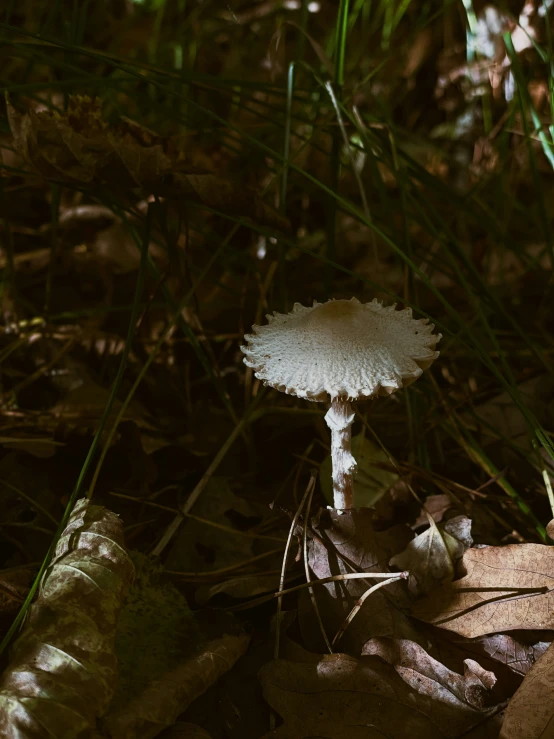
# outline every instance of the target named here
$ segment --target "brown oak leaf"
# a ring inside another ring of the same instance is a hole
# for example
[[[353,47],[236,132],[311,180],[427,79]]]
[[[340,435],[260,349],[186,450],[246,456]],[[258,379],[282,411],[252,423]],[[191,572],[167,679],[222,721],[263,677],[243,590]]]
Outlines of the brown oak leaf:
[[[499,739],[547,739],[554,736],[554,644],[543,655],[530,670],[508,705]]]
[[[415,603],[411,613],[417,618],[471,638],[491,633],[516,629],[554,629],[554,547],[537,544],[515,544],[503,547],[489,547],[468,549],[461,561],[467,575],[461,579],[448,584]]]

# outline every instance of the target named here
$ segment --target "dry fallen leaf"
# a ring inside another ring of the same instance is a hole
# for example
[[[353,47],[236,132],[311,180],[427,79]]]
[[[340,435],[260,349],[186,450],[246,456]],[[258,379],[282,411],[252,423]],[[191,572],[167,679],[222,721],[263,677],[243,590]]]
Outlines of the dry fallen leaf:
[[[254,188],[239,182],[231,182],[196,167],[185,155],[182,142],[176,138],[165,139],[134,122],[123,118],[114,127],[102,120],[101,101],[78,95],[69,97],[68,111],[62,115],[49,111],[37,112],[31,109],[25,114],[21,114],[7,101],[8,118],[16,151],[44,177],[51,179],[124,189],[140,188],[160,196],[183,198],[229,214],[248,216],[260,222],[279,228],[288,229],[289,222],[264,202]]]
[[[36,736],[62,737],[69,739],[88,735],[96,725],[96,719],[105,712],[114,692],[117,678],[117,661],[114,648],[116,624],[124,593],[133,578],[134,567],[123,546],[123,527],[118,517],[107,509],[91,505],[84,499],[76,503],[67,526],[58,543],[53,561],[41,585],[37,600],[31,607],[23,633],[15,643],[10,663],[0,680],[0,735],[7,739]]]
[[[298,739],[306,737],[324,737],[328,739],[375,739],[407,737],[411,739],[435,739],[459,736],[472,726],[486,718],[488,712],[474,709],[438,681],[408,667],[395,669],[378,656],[364,656],[358,659],[342,654],[320,656],[303,652],[297,646],[293,652],[297,660],[288,659],[276,660],[265,665],[259,673],[266,700],[283,719],[284,724],[278,729],[265,735],[264,739]],[[464,685],[471,696],[471,686],[479,683],[478,677],[459,677],[457,688],[463,693]],[[483,671],[485,682],[495,678]],[[430,658],[425,654],[428,668]]]
[[[471,522],[466,516],[458,516],[441,525],[437,525],[429,515],[429,528],[410,542],[404,551],[394,556],[390,561],[390,565],[402,570],[407,570],[410,574],[408,586],[411,593],[416,596],[428,593],[439,586],[451,581],[454,577],[454,568],[456,561],[460,559],[466,549],[473,543],[470,534]]]
[[[535,633],[527,631],[517,635],[503,634],[488,635],[469,641],[459,640],[458,647],[468,653],[479,655],[487,655],[492,659],[505,666],[517,675],[525,676],[543,654],[544,654],[551,644],[552,636],[549,632],[539,632]]]
[[[464,660],[464,676],[454,672],[432,657],[417,643],[407,640],[380,637],[369,640],[364,646],[363,654],[379,656],[394,668],[404,681],[411,685],[419,692],[424,693],[444,703],[463,709],[468,707],[480,711],[487,707],[489,694],[496,682],[496,677],[492,672],[485,670],[475,661],[471,659]]]
[[[427,514],[431,515],[436,524],[442,522],[445,512],[454,505],[455,501],[450,493],[440,493],[442,494],[430,495],[425,500],[425,508],[421,510],[420,514],[413,524],[414,528],[422,527],[428,523],[428,519]]]
[[[552,645],[530,670],[509,703],[506,712],[499,739],[548,739],[554,736],[554,649]]]
[[[554,599],[552,591],[554,584],[554,547],[537,544],[515,544],[503,547],[474,548],[467,551],[461,562],[467,573],[465,577],[442,587],[414,604],[412,614],[417,618],[471,638],[491,633],[516,629],[554,629]]]

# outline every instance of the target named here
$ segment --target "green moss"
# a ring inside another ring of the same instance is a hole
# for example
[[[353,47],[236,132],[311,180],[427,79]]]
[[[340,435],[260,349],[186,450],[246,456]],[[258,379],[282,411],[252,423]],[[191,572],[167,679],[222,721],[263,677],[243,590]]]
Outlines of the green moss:
[[[160,678],[190,654],[190,645],[197,641],[199,629],[183,595],[169,582],[164,579],[162,567],[139,552],[130,552],[136,571],[136,579],[129,591],[119,619],[116,646],[119,661],[120,683],[115,702],[123,702],[140,693],[152,681]]]

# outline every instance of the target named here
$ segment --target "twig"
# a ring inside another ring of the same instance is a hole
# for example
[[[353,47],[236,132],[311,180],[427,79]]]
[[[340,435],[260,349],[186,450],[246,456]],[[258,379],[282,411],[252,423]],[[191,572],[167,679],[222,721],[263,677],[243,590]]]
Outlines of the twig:
[[[193,514],[185,513],[174,507],[163,505],[150,500],[142,500],[134,496],[110,491],[109,494],[116,497],[145,505],[176,514],[180,514],[186,517],[211,527],[216,528],[230,534],[246,538],[259,539],[282,542],[286,540],[282,537],[261,534],[254,531],[242,531]]]
[[[322,621],[314,591],[311,586],[310,571],[308,562],[307,539],[308,526],[311,504],[315,482],[315,478],[313,478],[314,483],[311,487],[306,507],[306,511],[304,519],[303,532],[303,554],[306,578],[309,589],[310,597],[319,626],[323,637],[329,652],[331,655],[333,652],[332,647],[329,641]]]
[[[329,583],[356,579],[381,578],[391,578],[391,573],[365,573],[344,573],[340,575],[329,576],[318,580],[313,580],[309,583],[303,583],[293,587],[263,596],[239,605],[230,607],[228,610],[233,611],[245,610],[249,608],[257,606],[276,598],[296,592],[314,585],[323,585]],[[403,575],[408,576],[408,573],[398,573]]]
[[[361,608],[366,599],[373,593],[385,586],[400,579],[406,579],[410,573],[407,572],[401,572],[377,584],[370,588],[362,595],[344,621],[332,642],[333,646],[340,640],[347,628]],[[367,573],[370,578],[372,573]]]
[[[246,425],[250,418],[250,413],[237,424],[235,428],[221,448],[188,498],[180,511],[168,527],[158,543],[151,553],[153,557],[159,557],[167,545],[176,533],[184,519],[196,502],[231,447],[239,435],[241,435]],[[256,403],[255,399],[252,405]]]
[[[265,558],[282,551],[282,547],[280,547],[245,560],[243,560],[227,567],[205,572],[185,572],[169,570],[165,570],[166,574],[191,578],[199,578],[216,575],[225,574],[229,572]]]
[[[279,584],[279,591],[274,595],[278,598],[276,617],[276,634],[274,648],[274,659],[278,659],[280,648],[280,630],[282,606],[282,596],[284,592],[284,586],[286,575],[286,570],[289,550],[296,527],[307,498],[315,485],[316,476],[316,472],[312,471],[308,485],[291,523],[283,557],[282,565]]]

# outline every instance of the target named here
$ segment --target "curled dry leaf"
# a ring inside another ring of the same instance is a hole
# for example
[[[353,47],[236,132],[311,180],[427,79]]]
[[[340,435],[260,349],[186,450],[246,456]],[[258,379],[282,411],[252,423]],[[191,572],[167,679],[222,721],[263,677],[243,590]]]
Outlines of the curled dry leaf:
[[[425,505],[412,527],[417,528],[422,527],[428,523],[428,515],[430,515],[436,523],[441,522],[447,510],[453,506],[455,501],[450,493],[440,493],[442,494],[430,495],[425,500]]]
[[[554,736],[554,649],[552,645],[535,664],[528,673],[508,705],[499,739],[547,739]]]
[[[455,563],[472,543],[470,534],[471,522],[466,516],[458,516],[442,525],[438,525],[429,516],[429,528],[410,542],[404,551],[396,555],[390,560],[390,564],[400,570],[407,570],[410,574],[408,585],[411,593],[416,596],[429,593],[437,587],[453,580]]]
[[[63,737],[67,739],[88,735],[96,725],[96,719],[105,712],[112,697],[117,677],[117,662],[114,647],[117,620],[124,594],[134,575],[133,565],[123,546],[123,527],[118,517],[107,509],[90,505],[83,499],[76,504],[65,530],[58,543],[52,563],[42,582],[37,600],[31,607],[23,633],[14,645],[11,662],[0,680],[0,735],[6,739],[36,736]]]
[[[329,638],[333,638],[358,600],[375,582],[371,580],[371,572],[386,572],[390,557],[403,549],[412,536],[410,528],[400,525],[378,533],[373,528],[373,512],[369,509],[362,508],[349,510],[340,515],[334,510],[325,510],[320,517],[316,530],[317,537],[312,538],[309,550],[309,565],[315,578],[321,579],[334,575],[355,572],[368,572],[368,580],[345,580],[319,586],[315,592],[323,623]],[[409,621],[400,609],[409,609],[409,599],[404,587],[399,583],[393,583],[373,594],[353,620],[340,642],[340,649],[359,655],[362,646],[370,636],[392,635],[411,638],[413,634]],[[314,620],[313,609],[309,598],[304,591],[300,597],[300,618],[303,635],[312,649],[317,649],[319,630]]]
[[[516,634],[496,634],[484,636],[470,641],[461,640],[455,643],[466,653],[475,654],[480,659],[486,656],[506,667],[515,674],[523,676],[527,674],[532,667],[550,646],[553,635],[549,632],[527,632]]]
[[[536,544],[515,544],[510,546],[476,548],[468,550],[463,557],[462,564],[467,573],[465,577],[442,587],[414,604],[412,614],[417,618],[471,638],[491,633],[516,629],[554,629],[554,598],[552,590],[554,586],[554,547]]]
[[[8,118],[16,151],[45,178],[95,186],[107,185],[114,188],[125,189],[139,188],[160,196],[183,198],[226,213],[247,216],[274,227],[287,229],[290,223],[272,208],[266,205],[254,189],[242,183],[230,182],[198,168],[185,155],[182,142],[175,138],[165,139],[132,121],[122,118],[117,125],[110,125],[102,119],[100,100],[91,100],[88,96],[70,96],[67,112],[62,115],[49,111],[37,112],[31,109],[25,114],[21,114],[7,101]]]
[[[464,676],[454,672],[432,657],[418,644],[409,640],[385,638],[370,639],[364,646],[363,655],[377,655],[392,666],[405,682],[413,686],[418,692],[427,694],[440,702],[459,709],[461,719],[466,709],[471,708],[472,722],[475,718],[473,710],[482,711],[490,703],[489,694],[496,682],[496,677],[492,672],[485,670],[475,661],[471,659],[464,660]],[[468,727],[463,719],[459,727],[460,732]]]
[[[437,680],[425,676],[425,668],[429,668],[430,658],[421,650],[428,660],[421,674],[407,666],[403,671],[388,664],[379,656],[364,656],[358,659],[342,654],[320,656],[306,653],[303,661],[288,659],[275,660],[265,665],[259,673],[266,700],[285,722],[279,729],[266,735],[264,739],[298,739],[302,737],[324,737],[328,739],[376,739],[406,737],[413,739],[435,739],[458,736],[489,715],[486,711],[476,710]],[[470,691],[471,680],[478,684],[478,679],[458,676],[458,689],[463,693],[464,685]],[[420,658],[420,654],[412,653],[416,658],[412,665]]]

